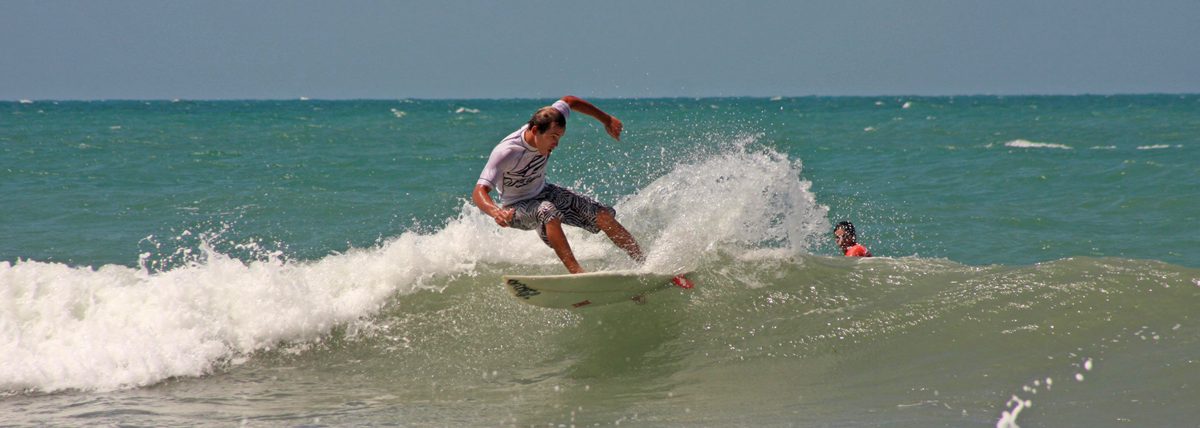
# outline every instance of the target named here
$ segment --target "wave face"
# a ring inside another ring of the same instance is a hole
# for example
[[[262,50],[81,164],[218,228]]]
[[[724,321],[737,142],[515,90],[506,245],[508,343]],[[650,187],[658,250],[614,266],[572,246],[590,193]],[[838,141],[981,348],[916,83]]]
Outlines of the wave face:
[[[307,266],[214,263],[148,277],[111,268],[89,271],[58,270],[60,277],[89,291],[66,293],[46,284],[29,293],[19,325],[6,319],[5,346],[11,350],[3,374],[13,402],[36,399],[39,392],[62,391],[46,399],[62,407],[87,395],[89,422],[195,422],[212,416],[185,413],[187,400],[222,402],[232,396],[274,403],[224,416],[231,422],[241,419],[338,422],[443,421],[452,416],[471,424],[739,423],[748,417],[761,424],[864,424],[891,419],[905,426],[954,425],[1117,425],[1116,419],[1170,426],[1189,424],[1188,404],[1197,400],[1193,352],[1200,340],[1194,308],[1200,301],[1200,271],[1154,262],[1118,259],[1068,259],[1026,267],[972,267],[947,261],[911,258],[847,260],[815,256],[713,251],[700,256],[692,278],[700,285],[692,291],[670,290],[651,295],[645,305],[617,305],[576,312],[545,310],[519,304],[495,282],[500,273],[516,270],[555,271],[553,264],[491,261],[469,267],[405,269],[388,262],[433,239],[414,235],[372,252],[335,256]],[[54,266],[24,264],[5,268],[5,279],[39,269],[48,273]],[[145,397],[168,403],[153,413],[130,417]]]

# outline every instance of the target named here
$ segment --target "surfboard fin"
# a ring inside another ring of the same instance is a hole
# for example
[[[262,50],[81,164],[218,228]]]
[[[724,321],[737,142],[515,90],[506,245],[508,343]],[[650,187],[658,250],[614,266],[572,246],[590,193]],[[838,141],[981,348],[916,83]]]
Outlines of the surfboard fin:
[[[675,285],[684,289],[691,289],[694,287],[694,283],[683,275],[680,275],[673,277],[671,282]]]

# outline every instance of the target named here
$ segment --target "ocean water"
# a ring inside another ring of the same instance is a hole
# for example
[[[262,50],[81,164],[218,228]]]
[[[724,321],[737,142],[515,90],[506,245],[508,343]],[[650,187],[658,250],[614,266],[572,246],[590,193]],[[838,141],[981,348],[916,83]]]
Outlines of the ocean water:
[[[490,426],[1197,426],[1200,375],[1200,95],[1144,96],[749,98],[592,100],[626,124],[622,141],[612,141],[590,117],[575,115],[550,165],[550,179],[616,206],[619,218],[650,253],[639,268],[603,237],[571,229],[567,233],[585,269],[691,270],[696,289],[652,293],[644,305],[624,304],[574,311],[547,310],[520,304],[498,284],[502,273],[564,273],[563,267],[533,233],[499,228],[469,203],[469,193],[492,146],[550,100],[199,101],[0,102],[0,413],[3,425]],[[845,259],[832,246],[831,224],[851,219],[875,259]]]

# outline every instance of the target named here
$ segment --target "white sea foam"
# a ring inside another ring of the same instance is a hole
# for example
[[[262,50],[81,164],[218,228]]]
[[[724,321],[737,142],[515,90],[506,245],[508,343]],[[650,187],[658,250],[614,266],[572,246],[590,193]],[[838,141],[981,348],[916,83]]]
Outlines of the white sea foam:
[[[1166,144],[1157,144],[1155,145],[1148,145],[1138,146],[1136,150],[1152,150],[1167,149],[1172,147]]]
[[[432,233],[406,232],[372,248],[356,249],[310,261],[283,261],[273,252],[260,261],[247,262],[229,257],[202,243],[193,262],[166,271],[111,265],[95,268],[36,261],[0,262],[0,349],[5,361],[0,367],[0,391],[108,390],[154,384],[170,377],[206,375],[226,363],[239,364],[249,354],[288,343],[317,340],[339,325],[364,323],[392,298],[439,287],[448,276],[474,273],[478,263],[560,266],[556,257],[532,232],[501,228],[465,200],[458,217]],[[826,208],[816,203],[807,183],[799,178],[801,164],[769,149],[746,150],[756,137],[746,137],[716,155],[699,156],[691,163],[681,165],[616,205],[620,218],[648,251],[647,270],[694,269],[705,252],[723,249],[734,253],[766,248],[764,258],[803,252],[827,232]],[[604,236],[568,227],[568,237],[585,268],[599,268],[630,261]]]
[[[1037,148],[1060,149],[1069,150],[1073,148],[1062,144],[1052,143],[1032,142],[1027,140],[1019,139],[1017,140],[1013,140],[1005,143],[1005,146],[1017,148]]]
[[[1032,400],[1024,400],[1014,394],[1006,403],[1006,407],[1011,406],[1010,410],[1003,411],[1001,418],[997,421],[996,428],[1019,428],[1016,422],[1018,417],[1023,410],[1032,406]]]
[[[464,107],[460,107],[454,111],[457,114],[461,114],[465,113],[476,114],[480,112],[480,110],[478,109]]]
[[[736,254],[755,249],[768,248],[770,254],[800,254],[813,247],[829,228],[827,217],[828,208],[817,203],[810,189],[811,183],[800,178],[802,164],[770,149],[747,150],[759,136],[744,136],[732,142],[732,147],[718,155],[702,157],[693,163],[683,164],[647,186],[617,207],[623,221],[635,232],[641,232],[652,248],[646,266],[652,270],[667,270],[680,263],[695,262],[705,252],[728,247]]]
[[[172,376],[194,376],[208,373],[220,361],[257,350],[268,349],[282,341],[303,341],[317,338],[335,325],[350,322],[376,311],[391,294],[419,291],[430,276],[458,271],[473,261],[460,258],[467,251],[455,251],[456,242],[442,242],[435,236],[405,234],[379,249],[353,251],[305,263],[269,261],[245,263],[205,248],[205,261],[158,273],[111,264],[95,269],[32,261],[0,262],[0,283],[5,284],[0,300],[0,349],[4,349],[6,363],[0,369],[0,390],[108,389],[151,384]]]
[[[97,268],[34,261],[0,262],[0,346],[6,363],[0,366],[0,391],[81,389],[106,390],[153,384],[172,376],[197,376],[209,373],[224,361],[234,361],[247,354],[286,343],[316,340],[338,325],[359,322],[377,312],[389,298],[436,287],[436,278],[471,272],[479,261],[533,264],[555,262],[552,252],[527,251],[543,245],[533,233],[498,229],[490,219],[465,205],[462,216],[433,234],[405,233],[375,248],[353,250],[307,262],[287,262],[274,258],[248,263],[225,256],[203,243],[200,256],[194,262],[161,273],[111,264]]]

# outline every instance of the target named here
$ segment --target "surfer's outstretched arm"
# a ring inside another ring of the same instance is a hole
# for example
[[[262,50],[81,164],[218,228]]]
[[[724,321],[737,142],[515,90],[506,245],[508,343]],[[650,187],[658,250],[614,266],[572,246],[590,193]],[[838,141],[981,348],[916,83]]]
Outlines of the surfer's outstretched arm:
[[[561,99],[568,104],[572,111],[577,111],[591,116],[604,125],[608,134],[613,138],[619,141],[623,126],[622,122],[618,119],[606,113],[587,101],[572,95],[567,95]]]

